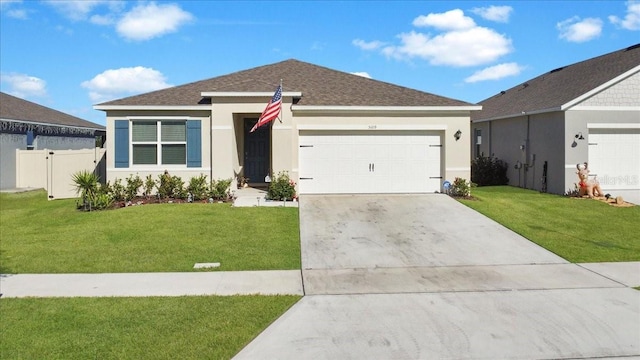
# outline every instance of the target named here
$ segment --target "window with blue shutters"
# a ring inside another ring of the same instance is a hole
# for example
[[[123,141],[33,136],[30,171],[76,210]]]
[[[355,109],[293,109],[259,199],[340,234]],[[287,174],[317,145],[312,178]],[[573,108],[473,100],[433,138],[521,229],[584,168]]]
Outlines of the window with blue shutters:
[[[165,119],[151,120],[116,120],[115,149],[116,167],[129,167],[129,160],[132,166],[145,165],[185,165],[189,167],[201,167],[201,120],[169,120]],[[132,130],[129,132],[129,125]]]

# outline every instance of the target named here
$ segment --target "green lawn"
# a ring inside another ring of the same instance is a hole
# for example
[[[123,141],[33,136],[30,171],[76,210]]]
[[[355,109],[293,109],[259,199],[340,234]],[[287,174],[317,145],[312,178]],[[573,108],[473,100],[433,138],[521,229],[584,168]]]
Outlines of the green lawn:
[[[491,218],[532,241],[572,262],[601,262],[640,261],[640,232],[637,227],[640,222],[640,206],[628,207],[615,207],[596,200],[572,198],[558,195],[544,194],[534,191],[505,186],[481,187],[472,189],[472,194],[475,200],[459,200],[464,204]]]
[[[75,210],[75,199],[48,201],[44,190],[17,194],[0,194],[0,273],[84,273],[123,272],[176,272],[193,271],[193,264],[201,262],[221,262],[220,271],[290,269],[300,269],[300,246],[297,208],[269,207],[235,208],[227,204],[152,204],[105,211],[83,212]]]
[[[125,298],[74,298],[0,299],[0,358],[7,359],[229,359],[300,298],[296,296],[235,296],[231,297],[175,297]]]

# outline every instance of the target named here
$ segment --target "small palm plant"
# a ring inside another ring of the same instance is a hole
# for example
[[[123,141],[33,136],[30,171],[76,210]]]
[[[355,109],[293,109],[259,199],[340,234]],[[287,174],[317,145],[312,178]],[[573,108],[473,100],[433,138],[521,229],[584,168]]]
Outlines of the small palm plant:
[[[76,193],[81,195],[82,201],[84,205],[89,201],[94,198],[98,191],[98,185],[99,177],[95,173],[84,170],[73,174],[72,179],[76,188]]]

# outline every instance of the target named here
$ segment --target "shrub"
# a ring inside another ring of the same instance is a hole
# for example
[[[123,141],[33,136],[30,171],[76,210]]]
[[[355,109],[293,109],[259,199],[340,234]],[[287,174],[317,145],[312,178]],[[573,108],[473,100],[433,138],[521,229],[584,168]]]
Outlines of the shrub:
[[[156,185],[157,187],[157,193],[160,198],[164,199],[173,196],[173,182],[171,177],[168,172],[166,172],[158,176],[159,179]]]
[[[173,197],[177,199],[186,199],[188,195],[188,191],[185,187],[185,183],[180,177],[176,176],[172,176],[171,180],[173,191]]]
[[[126,179],[126,185],[125,192],[126,198],[127,200],[131,200],[138,196],[139,190],[143,185],[143,180],[136,174],[135,176],[131,175],[127,178]]]
[[[187,189],[189,193],[193,196],[193,200],[197,201],[198,200],[206,199],[208,194],[207,183],[207,176],[202,174],[200,176],[192,177],[189,182]]]
[[[225,201],[229,200],[230,196],[230,186],[232,182],[232,179],[226,179],[222,180],[212,180],[209,186],[209,194],[208,192],[209,197],[215,200],[220,201]]]
[[[473,160],[471,164],[471,181],[479,186],[502,185],[508,184],[508,179],[506,175],[507,169],[507,163],[492,156],[488,157],[480,156]]]
[[[85,203],[97,193],[98,189],[98,183],[99,177],[95,173],[84,170],[73,174],[72,179],[76,188],[76,193],[80,195],[83,203]]]
[[[122,183],[121,179],[115,179],[112,188],[112,195],[114,200],[117,201],[124,201],[125,199],[126,190],[124,185],[122,185]]]
[[[295,196],[295,183],[289,177],[288,172],[280,172],[274,180],[270,183],[267,195],[268,198],[274,200],[292,200]]]
[[[450,193],[452,196],[467,197],[471,196],[471,188],[476,185],[473,183],[468,183],[466,179],[458,177],[456,177],[450,189]]]
[[[147,198],[151,197],[152,193],[153,190],[156,185],[156,183],[153,179],[151,175],[147,175],[145,179],[143,187],[144,191],[144,196]]]

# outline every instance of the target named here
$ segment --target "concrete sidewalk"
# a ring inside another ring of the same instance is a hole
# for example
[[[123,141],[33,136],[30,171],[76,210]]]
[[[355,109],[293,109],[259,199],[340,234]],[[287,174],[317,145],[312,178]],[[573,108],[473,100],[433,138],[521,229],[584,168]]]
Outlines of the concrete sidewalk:
[[[303,295],[302,280],[300,270],[276,270],[270,271],[208,272],[160,273],[81,274],[34,274],[0,275],[0,292],[3,298],[26,297],[122,297],[212,295],[247,295],[254,294],[271,295],[282,294]]]
[[[640,262],[560,264],[530,265],[429,267],[404,269],[392,268],[333,270],[304,270],[305,279],[312,280],[303,287],[301,270],[244,271],[232,272],[215,271],[211,272],[80,274],[0,274],[0,292],[3,298],[18,297],[117,297],[210,295],[287,294],[298,295],[331,294],[356,294],[390,292],[402,293],[413,292],[435,293],[448,292],[529,290],[583,288],[615,288],[640,286]],[[351,284],[347,289],[343,284]]]

